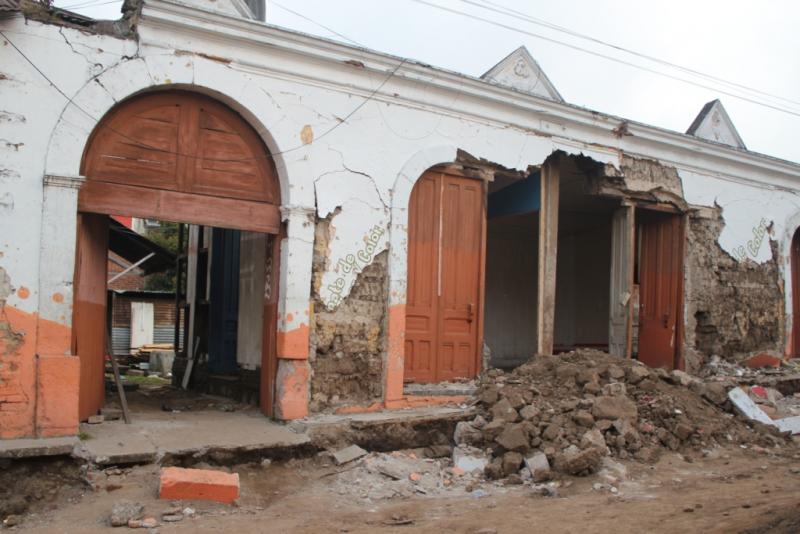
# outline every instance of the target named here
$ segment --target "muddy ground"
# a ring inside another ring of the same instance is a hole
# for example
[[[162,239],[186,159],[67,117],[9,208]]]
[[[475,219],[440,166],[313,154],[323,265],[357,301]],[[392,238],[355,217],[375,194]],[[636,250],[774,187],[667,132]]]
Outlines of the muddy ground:
[[[547,530],[551,532],[800,532],[800,453],[794,445],[769,450],[729,446],[687,456],[672,452],[664,454],[653,467],[633,460],[622,462],[623,470],[612,487],[600,475],[562,479],[551,497],[531,488],[486,481],[467,493],[462,485],[454,484],[453,490],[408,497],[371,496],[360,487],[358,471],[364,469],[364,461],[334,467],[325,456],[266,465],[252,464],[224,468],[240,473],[242,489],[238,507],[198,502],[173,503],[157,500],[158,467],[152,465],[84,474],[58,462],[59,469],[41,464],[25,471],[27,489],[41,485],[42,493],[14,529],[27,532],[129,532],[127,527],[112,529],[107,522],[112,506],[123,499],[143,504],[146,514],[160,518],[162,512],[177,505],[194,509],[195,515],[174,523],[161,523],[158,532],[392,532],[430,532],[497,533]],[[7,491],[21,473],[14,466],[0,470],[0,480]]]

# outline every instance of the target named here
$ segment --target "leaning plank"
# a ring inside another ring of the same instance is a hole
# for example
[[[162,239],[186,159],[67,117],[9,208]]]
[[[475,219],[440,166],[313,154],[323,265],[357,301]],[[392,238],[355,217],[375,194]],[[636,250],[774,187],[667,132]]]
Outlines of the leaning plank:
[[[131,423],[130,415],[124,388],[121,380],[118,362],[111,346],[111,337],[108,333],[106,341],[107,351],[111,360],[111,362],[114,379],[118,393],[123,415],[124,422],[127,424]]]

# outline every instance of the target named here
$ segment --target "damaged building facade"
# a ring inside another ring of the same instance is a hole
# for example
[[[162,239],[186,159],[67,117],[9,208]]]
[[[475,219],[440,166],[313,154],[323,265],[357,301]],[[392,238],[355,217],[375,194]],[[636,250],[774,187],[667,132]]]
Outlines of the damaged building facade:
[[[236,376],[249,383],[265,415],[288,421],[326,410],[359,411],[400,408],[436,399],[406,395],[406,383],[434,383],[473,378],[488,366],[511,367],[534,356],[592,347],[661,367],[693,369],[713,354],[734,360],[755,353],[794,354],[798,241],[800,165],[747,151],[719,101],[709,103],[685,135],[568,105],[525,49],[515,51],[479,79],[263,24],[242,2],[149,0],[125,5],[121,22],[98,22],[25,3],[0,14],[0,185],[0,439],[76,434],[79,422],[103,406],[107,303],[108,215],[184,222],[183,334],[175,365],[182,370],[196,363],[211,375]]]

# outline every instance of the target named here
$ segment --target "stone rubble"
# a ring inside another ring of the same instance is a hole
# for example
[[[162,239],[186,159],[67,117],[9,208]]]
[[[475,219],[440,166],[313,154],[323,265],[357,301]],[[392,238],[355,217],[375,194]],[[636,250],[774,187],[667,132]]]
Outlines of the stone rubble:
[[[454,434],[456,465],[464,465],[466,456],[474,467],[485,461],[484,474],[489,480],[510,479],[513,484],[518,477],[538,482],[564,475],[586,475],[598,472],[606,458],[635,459],[649,463],[655,462],[663,450],[706,449],[720,443],[754,443],[765,446],[779,446],[786,438],[753,422],[733,416],[727,397],[728,384],[718,381],[706,382],[685,372],[650,368],[636,361],[622,359],[594,350],[582,350],[556,356],[539,356],[509,373],[494,368],[481,376],[477,397],[481,413],[473,421],[459,423]]]

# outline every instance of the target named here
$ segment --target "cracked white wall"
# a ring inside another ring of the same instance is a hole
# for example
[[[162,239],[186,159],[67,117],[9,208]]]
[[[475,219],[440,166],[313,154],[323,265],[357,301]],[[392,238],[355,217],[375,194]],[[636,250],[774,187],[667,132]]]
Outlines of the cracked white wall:
[[[528,110],[516,103],[526,97],[507,93],[489,98],[474,95],[467,81],[452,89],[434,85],[435,75],[418,67],[397,73],[379,93],[372,94],[385,80],[392,67],[370,64],[371,58],[354,51],[352,58],[367,64],[364,68],[313,55],[302,56],[260,26],[237,22],[222,30],[223,20],[201,12],[193,20],[194,28],[171,23],[169,17],[146,5],[136,42],[17,19],[0,21],[4,32],[81,108],[71,105],[17,54],[7,52],[0,70],[8,77],[0,82],[5,97],[0,108],[0,144],[8,172],[0,175],[5,190],[0,197],[3,256],[0,261],[14,283],[38,289],[39,249],[42,233],[43,175],[76,176],[86,139],[98,120],[116,103],[140,91],[161,88],[189,89],[210,94],[240,112],[259,132],[274,155],[289,234],[282,247],[280,331],[288,331],[308,323],[313,227],[308,213],[331,218],[331,237],[321,286],[323,303],[332,308],[349,293],[361,268],[383,250],[390,248],[390,300],[405,303],[407,202],[414,182],[429,166],[454,161],[458,149],[509,168],[524,170],[530,165],[539,165],[555,150],[587,155],[599,162],[618,166],[622,153],[659,160],[678,168],[689,203],[708,206],[720,203],[727,224],[719,243],[730,253],[746,243],[765,212],[774,221],[773,235],[789,232],[790,220],[797,211],[794,193],[724,179],[724,174],[745,172],[729,161],[719,177],[694,171],[697,166],[715,167],[702,153],[658,145],[636,132],[620,139],[612,134],[619,120],[596,113],[581,125],[537,108],[550,104],[527,102]],[[67,259],[41,278],[71,279],[72,257]],[[74,247],[74,235],[66,224],[63,232],[47,239],[60,239]],[[762,243],[753,256],[756,261],[768,260],[768,247]],[[31,300],[23,305],[33,312],[37,307]],[[584,112],[563,108],[564,115]],[[58,315],[69,315],[66,303]]]
[[[686,201],[692,204],[702,206],[720,206],[725,224],[718,241],[722,249],[739,261],[748,260],[763,263],[772,259],[772,251],[769,243],[770,239],[777,241],[780,249],[788,257],[787,233],[789,241],[798,224],[792,224],[792,218],[800,212],[800,192],[771,187],[767,184],[758,184],[748,185],[720,177],[709,176],[689,171],[681,171],[680,175],[683,183]]]
[[[25,59],[5,43],[0,70],[0,149],[0,190],[0,265],[7,273],[14,291],[8,299],[8,304],[27,313],[40,313],[43,318],[69,325],[71,320],[72,288],[75,236],[76,196],[70,185],[53,181],[45,187],[45,158],[52,133],[67,102]],[[87,34],[71,29],[16,18],[0,22],[3,32],[67,95],[75,95],[91,77],[118,63],[137,49],[134,42]],[[42,213],[50,207],[50,220],[44,221]]]

